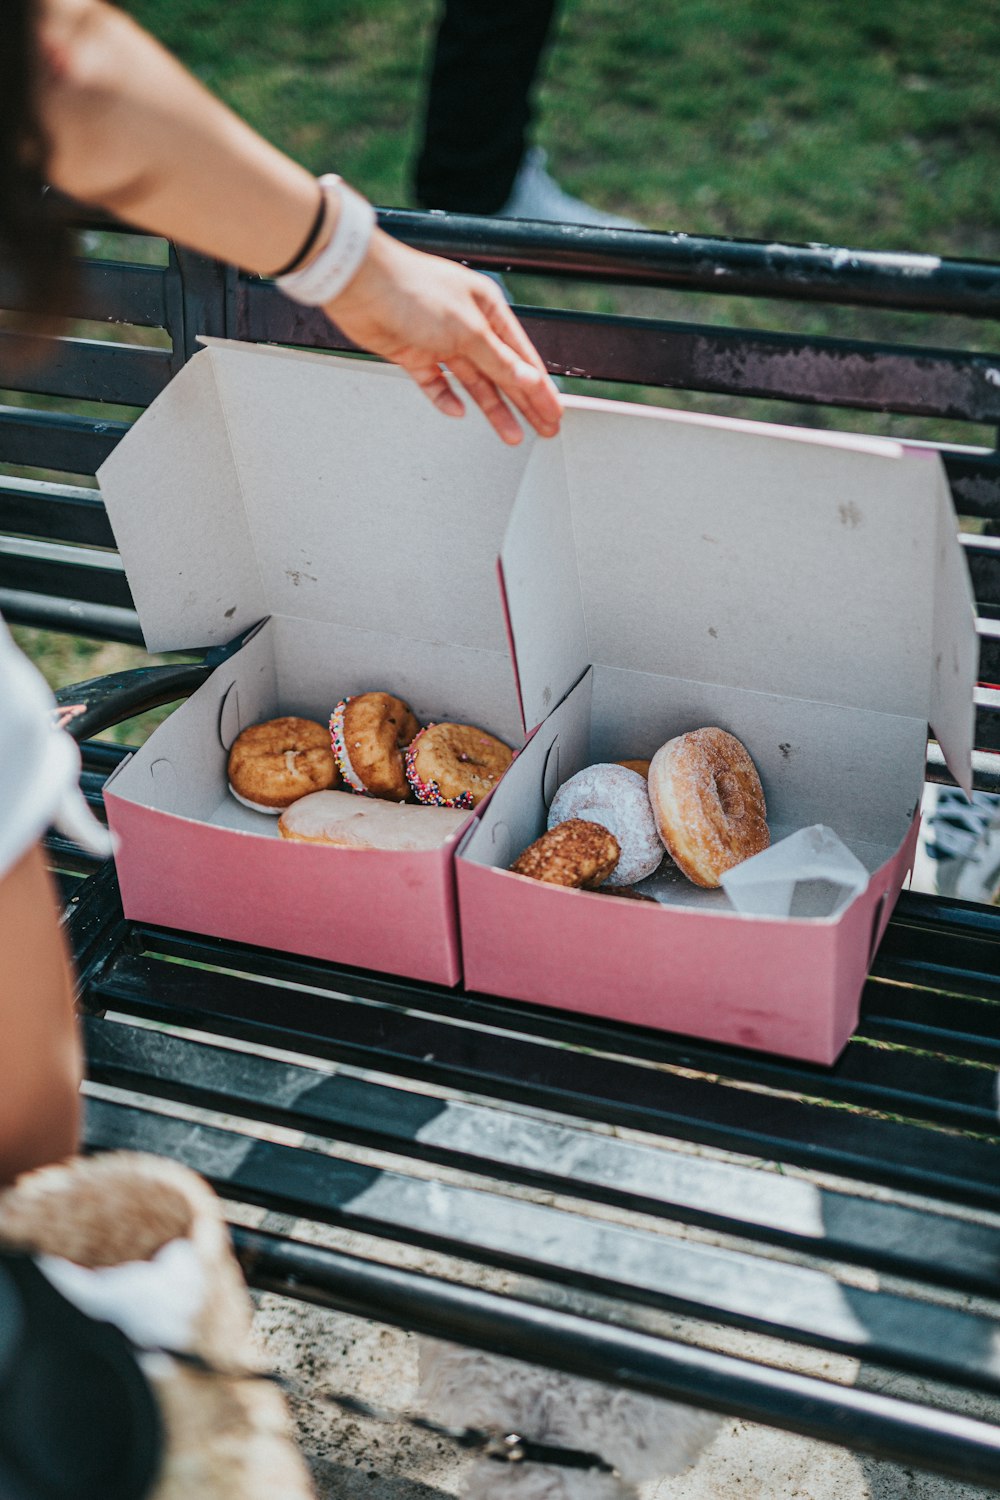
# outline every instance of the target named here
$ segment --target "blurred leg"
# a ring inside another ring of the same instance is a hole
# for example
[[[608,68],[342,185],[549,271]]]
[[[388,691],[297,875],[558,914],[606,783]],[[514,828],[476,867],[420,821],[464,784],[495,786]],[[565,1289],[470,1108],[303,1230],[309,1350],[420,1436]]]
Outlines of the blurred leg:
[[[527,132],[532,116],[533,91],[558,0],[445,0],[428,87],[423,144],[416,166],[415,193],[421,206],[489,215],[507,202],[525,150]]]

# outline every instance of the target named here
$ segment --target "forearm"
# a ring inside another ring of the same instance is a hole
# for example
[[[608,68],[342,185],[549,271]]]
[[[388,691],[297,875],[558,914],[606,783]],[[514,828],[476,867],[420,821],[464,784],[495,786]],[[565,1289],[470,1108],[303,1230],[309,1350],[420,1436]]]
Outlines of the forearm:
[[[81,1050],[73,1006],[72,978],[54,895],[41,850],[36,845],[0,882],[0,1184],[12,1180],[19,1172],[60,1159],[75,1150],[78,1135]]]
[[[193,78],[158,43],[121,12],[97,0],[44,0],[42,7],[42,69],[39,106],[50,147],[49,175],[54,184],[78,199],[108,209],[136,225],[252,271],[267,275],[291,260],[305,238],[316,213],[319,192],[311,175],[261,138]]]

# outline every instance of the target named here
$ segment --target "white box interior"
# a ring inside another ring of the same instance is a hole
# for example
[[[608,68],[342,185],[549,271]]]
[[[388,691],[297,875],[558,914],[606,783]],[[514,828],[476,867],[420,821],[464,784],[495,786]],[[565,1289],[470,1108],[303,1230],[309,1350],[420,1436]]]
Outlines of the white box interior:
[[[115,794],[162,812],[265,837],[279,837],[276,818],[243,806],[227,792],[227,751],[241,728],[283,714],[301,715],[325,723],[337,699],[391,679],[393,690],[407,698],[421,722],[458,717],[460,711],[508,743],[519,746],[523,738],[508,657],[446,646],[411,654],[401,664],[395,641],[333,641],[329,627],[313,622],[277,618],[267,621],[237,654],[157,729],[156,734],[114,775]]]
[[[344,630],[435,647],[442,644],[507,653],[505,627],[494,584],[497,553],[533,438],[513,450],[500,443],[475,407],[460,421],[444,421],[404,372],[375,362],[207,340],[208,347],[190,360],[101,467],[98,477],[150,651],[221,645],[266,616],[324,622],[338,642]]]
[[[761,773],[773,842],[807,825],[826,823],[873,873],[898,850],[919,805],[929,720],[959,781],[969,785],[977,656],[972,593],[957,541],[954,515],[940,460],[908,454],[895,442],[580,402],[567,414],[561,443],[535,447],[518,493],[502,550],[502,573],[526,724],[543,724],[463,845],[462,857],[503,869],[544,830],[547,807],[560,783],[589,763],[651,756],[668,738],[709,724],[724,728],[745,743]],[[724,892],[699,890],[667,863],[641,887],[667,902],[733,913]],[[792,912],[829,918],[838,910],[835,888]]]
[[[277,836],[276,819],[243,807],[226,793],[226,752],[241,728],[282,713],[326,721],[340,697],[376,689],[405,698],[421,723],[442,719],[478,724],[516,748],[524,738],[495,567],[503,532],[533,440],[509,450],[474,408],[461,422],[444,421],[402,371],[376,363],[208,340],[208,347],[185,366],[103,466],[99,478],[150,650],[222,644],[263,619],[260,632],[159,729],[115,779],[116,793],[166,812],[269,837]]]
[[[559,786],[586,765],[628,758],[647,758],[672,735],[709,722],[740,735],[757,764],[765,792],[772,842],[814,822],[829,825],[872,874],[894,855],[911,824],[915,809],[913,788],[921,783],[927,726],[920,721],[743,691],[597,668],[590,670],[531,738],[461,847],[462,858],[506,870],[519,853],[545,831],[548,806]],[[666,859],[658,872],[637,886],[662,902],[735,915],[723,891],[698,889]],[[792,915],[828,919],[843,909],[842,892],[832,888],[799,893]]]
[[[526,724],[537,725],[589,665],[884,714],[931,723],[954,773],[966,785],[970,776],[977,650],[973,601],[943,469],[936,455],[914,455],[894,442],[578,401],[567,411],[561,442],[536,446],[530,458],[503,542],[502,571]]]

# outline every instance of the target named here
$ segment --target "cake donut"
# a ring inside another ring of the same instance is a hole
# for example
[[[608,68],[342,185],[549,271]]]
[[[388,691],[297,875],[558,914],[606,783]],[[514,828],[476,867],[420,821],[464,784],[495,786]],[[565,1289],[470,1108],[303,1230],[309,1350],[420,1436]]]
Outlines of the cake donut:
[[[405,801],[409,794],[403,752],[421,728],[407,704],[389,693],[377,691],[343,699],[336,705],[330,720],[330,742],[339,771],[346,784],[356,792],[397,802]]]
[[[651,763],[649,759],[623,759],[615,763],[625,768],[636,772],[644,778],[648,777],[649,768]]]
[[[717,888],[725,871],[769,847],[770,837],[766,819],[766,803],[756,767],[742,742],[718,727],[707,727],[676,737],[660,748],[652,759],[648,782],[649,796],[663,843],[683,873],[697,886]]]
[[[645,779],[637,772],[614,763],[600,763],[583,769],[559,787],[550,806],[547,823],[550,829],[570,819],[583,819],[601,824],[615,836],[621,851],[618,865],[608,880],[609,886],[630,886],[654,872],[663,859],[664,849],[651,806]]]
[[[303,796],[336,786],[338,775],[327,732],[323,725],[303,718],[288,715],[250,726],[237,737],[230,750],[227,769],[229,790],[239,801],[255,810],[276,815]]]
[[[618,841],[607,829],[597,823],[578,819],[570,819],[548,831],[522,852],[509,868],[514,872],[542,882],[568,887],[595,889],[603,883],[616,868],[620,852]]]
[[[512,762],[513,753],[508,746],[485,731],[474,726],[451,723],[439,723],[426,726],[412,740],[405,753],[405,773],[418,802],[443,807],[473,809],[491,790]]]

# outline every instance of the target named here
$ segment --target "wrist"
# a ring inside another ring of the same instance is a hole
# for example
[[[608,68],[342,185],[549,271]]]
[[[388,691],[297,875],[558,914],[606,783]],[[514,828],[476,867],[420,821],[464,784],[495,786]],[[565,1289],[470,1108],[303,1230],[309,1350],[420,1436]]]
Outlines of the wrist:
[[[333,173],[318,179],[325,210],[314,250],[305,252],[304,262],[275,277],[278,286],[288,296],[304,305],[323,306],[335,300],[354,279],[368,254],[375,228],[375,213],[370,203]]]

